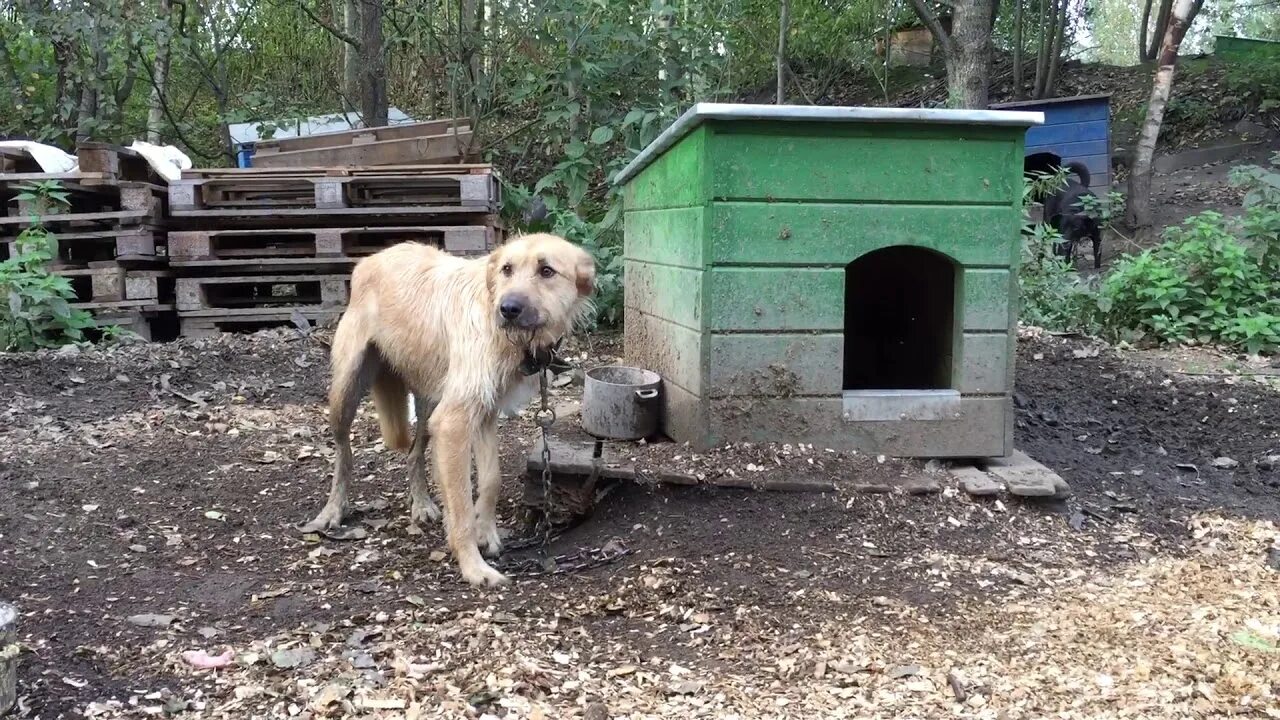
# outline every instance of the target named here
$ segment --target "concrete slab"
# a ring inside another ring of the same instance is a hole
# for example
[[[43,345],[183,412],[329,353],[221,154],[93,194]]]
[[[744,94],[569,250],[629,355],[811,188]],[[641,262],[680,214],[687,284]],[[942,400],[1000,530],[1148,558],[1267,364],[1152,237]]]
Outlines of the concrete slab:
[[[971,465],[959,465],[948,469],[949,471],[958,481],[962,490],[970,495],[978,497],[987,497],[1002,494],[1005,490],[1005,483],[985,471]]]
[[[1004,482],[1009,493],[1016,496],[1038,498],[1063,498],[1070,495],[1070,489],[1066,482],[1056,473],[1028,456],[1023,451],[1015,451],[1010,457],[988,460],[987,470],[991,475]]]

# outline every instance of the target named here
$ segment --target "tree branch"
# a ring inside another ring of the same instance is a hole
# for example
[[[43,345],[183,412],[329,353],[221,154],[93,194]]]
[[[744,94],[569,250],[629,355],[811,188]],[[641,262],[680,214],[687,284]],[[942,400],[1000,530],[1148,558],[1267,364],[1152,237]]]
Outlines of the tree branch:
[[[316,24],[322,29],[337,39],[355,48],[361,48],[361,42],[349,35],[345,32],[334,27],[327,23],[312,11],[304,0],[297,0],[297,6]]]
[[[929,29],[935,40],[946,54],[950,55],[955,50],[954,43],[943,27],[938,19],[922,0],[910,0],[912,6],[920,21]]]

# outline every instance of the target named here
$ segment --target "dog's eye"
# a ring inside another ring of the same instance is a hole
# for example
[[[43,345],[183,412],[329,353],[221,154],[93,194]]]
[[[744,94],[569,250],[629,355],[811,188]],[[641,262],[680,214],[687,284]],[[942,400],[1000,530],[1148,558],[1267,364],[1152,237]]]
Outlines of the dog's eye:
[[[549,278],[554,277],[557,273],[555,269],[549,266],[542,266],[539,271],[540,276],[544,278]]]
[[[508,263],[501,266],[501,271],[504,276],[510,277],[513,273],[513,269],[512,264]]]

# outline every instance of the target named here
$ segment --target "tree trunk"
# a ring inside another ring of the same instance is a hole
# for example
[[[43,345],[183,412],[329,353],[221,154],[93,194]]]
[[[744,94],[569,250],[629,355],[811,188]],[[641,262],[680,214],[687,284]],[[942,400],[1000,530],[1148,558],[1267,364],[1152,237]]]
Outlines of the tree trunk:
[[[1048,70],[1043,87],[1036,99],[1045,99],[1053,96],[1059,69],[1063,61],[1063,57],[1066,26],[1069,20],[1069,0],[1061,0],[1061,5],[1057,14],[1056,27],[1052,28],[1053,34],[1053,41],[1049,57]]]
[[[949,35],[923,0],[909,0],[916,14],[931,33],[943,52],[947,71],[948,106],[982,110],[988,107],[992,46],[991,17],[993,0],[956,0],[952,5],[952,27]]]
[[[954,3],[952,19],[952,46],[947,58],[949,106],[972,109],[986,109],[989,103],[989,81],[992,47],[990,18],[992,0],[965,0]]]
[[[1014,40],[1012,53],[1014,96],[1014,100],[1022,100],[1024,96],[1023,35],[1023,8],[1024,0],[1014,0]]]
[[[1056,35],[1059,13],[1066,0],[1043,0],[1042,5],[1036,75],[1032,95],[1034,99],[1043,98],[1048,80],[1051,65],[1053,61],[1053,43]]]
[[[1166,35],[1174,0],[1162,0],[1150,40],[1150,44],[1147,50],[1146,60],[1155,60],[1162,47],[1161,43]]]
[[[787,39],[790,21],[790,0],[780,0],[779,29],[776,59],[776,104],[781,105],[785,103],[786,59],[787,47]]]
[[[171,23],[172,9],[172,0],[161,0],[161,17],[166,27],[164,34],[157,39],[157,50],[149,102],[146,135],[147,142],[160,145],[164,116],[163,104],[166,91],[171,61],[172,29]]]
[[[360,47],[349,42],[343,42],[343,79],[342,90],[344,107],[349,110],[355,109],[361,97]],[[359,38],[362,34],[360,12],[360,0],[342,0],[343,18],[343,30],[348,38]]]
[[[1139,62],[1143,62],[1150,59],[1147,54],[1149,27],[1149,23],[1154,0],[1145,0],[1144,7],[1139,26],[1139,34],[1137,52]]]
[[[360,48],[361,75],[360,110],[363,127],[385,126],[388,121],[388,102],[386,93],[385,52],[383,30],[384,0],[359,0],[362,2]]]
[[[1147,112],[1135,150],[1128,183],[1127,218],[1129,225],[1136,229],[1145,230],[1152,225],[1151,198],[1151,185],[1152,163],[1165,109],[1171,92],[1180,45],[1201,4],[1192,0],[1178,0],[1171,10],[1167,28],[1162,41],[1152,91],[1147,107]]]

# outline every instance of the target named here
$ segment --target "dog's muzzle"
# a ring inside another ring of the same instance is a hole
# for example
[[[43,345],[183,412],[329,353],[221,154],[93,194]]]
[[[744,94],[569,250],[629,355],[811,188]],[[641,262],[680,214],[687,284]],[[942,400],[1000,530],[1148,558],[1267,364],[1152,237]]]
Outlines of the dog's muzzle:
[[[544,324],[540,314],[537,309],[531,305],[525,297],[514,294],[509,294],[502,297],[499,302],[498,311],[503,326],[527,330],[536,330]]]

